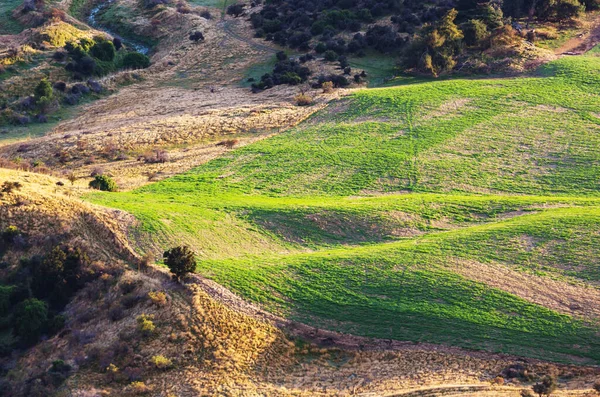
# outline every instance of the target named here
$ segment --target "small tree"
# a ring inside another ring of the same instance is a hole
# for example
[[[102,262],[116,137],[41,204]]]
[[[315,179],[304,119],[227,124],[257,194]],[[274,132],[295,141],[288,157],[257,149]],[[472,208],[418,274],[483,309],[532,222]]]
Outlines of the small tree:
[[[77,179],[77,177],[74,172],[70,172],[67,176],[67,178],[70,182],[72,187]]]
[[[596,381],[593,386],[593,388],[599,395],[600,393],[600,381]]]
[[[163,253],[164,262],[173,274],[174,280],[179,281],[189,273],[194,271],[196,267],[196,260],[194,252],[188,246],[179,246],[166,251]]]
[[[556,390],[558,386],[555,378],[550,376],[546,376],[541,382],[536,383],[533,387],[533,391],[541,397],[545,395],[545,396],[549,396]]]
[[[35,89],[34,94],[35,101],[39,108],[44,112],[48,109],[52,102],[53,96],[53,91],[52,84],[46,79],[42,79],[38,84]]]
[[[119,189],[113,179],[106,175],[96,175],[94,179],[88,184],[91,188],[103,191],[115,192]]]
[[[236,17],[238,17],[244,13],[244,5],[242,4],[231,4],[227,9],[227,14]]]
[[[36,100],[39,100],[44,97],[52,98],[53,94],[53,89],[51,83],[46,79],[42,79],[38,84],[36,87],[34,92]]]

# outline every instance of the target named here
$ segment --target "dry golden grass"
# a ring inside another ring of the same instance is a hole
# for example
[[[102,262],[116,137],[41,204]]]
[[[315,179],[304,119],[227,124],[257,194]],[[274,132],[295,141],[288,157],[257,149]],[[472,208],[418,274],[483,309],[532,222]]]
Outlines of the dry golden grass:
[[[132,217],[122,211],[108,210],[85,203],[76,197],[80,192],[77,188],[73,188],[64,180],[64,186],[57,185],[58,179],[49,176],[0,168],[0,184],[5,181],[20,182],[23,188],[10,194],[5,194],[0,197],[0,230],[10,226],[16,226],[27,233],[33,240],[42,242],[49,237],[64,236],[65,241],[72,239],[86,246],[94,259],[109,260],[117,258],[128,260],[134,260],[136,256],[130,246],[123,229],[133,221]]]

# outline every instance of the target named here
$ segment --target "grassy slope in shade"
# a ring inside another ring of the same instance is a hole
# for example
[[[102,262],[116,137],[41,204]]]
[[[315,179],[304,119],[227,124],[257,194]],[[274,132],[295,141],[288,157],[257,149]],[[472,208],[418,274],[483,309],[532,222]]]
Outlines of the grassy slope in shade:
[[[240,149],[185,174],[127,193],[90,195],[94,202],[130,211],[142,221],[133,233],[140,247],[159,250],[180,242],[191,244],[204,258],[197,271],[284,315],[322,327],[376,337],[447,344],[563,361],[600,362],[596,318],[573,318],[455,273],[448,263],[466,261],[494,264],[552,279],[595,286],[599,280],[600,175],[600,120],[595,113],[600,107],[600,57],[564,58],[542,68],[536,76],[527,78],[447,80],[360,91],[330,107],[296,129]]]
[[[0,35],[11,34],[18,34],[23,30],[23,26],[17,21],[12,17],[12,13],[15,8],[22,4],[22,0],[2,0],[0,3]]]

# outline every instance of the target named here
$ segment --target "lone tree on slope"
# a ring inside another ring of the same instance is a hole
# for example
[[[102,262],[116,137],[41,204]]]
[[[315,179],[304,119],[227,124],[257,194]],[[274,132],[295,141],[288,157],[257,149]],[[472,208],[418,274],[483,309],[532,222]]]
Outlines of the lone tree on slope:
[[[163,255],[164,261],[167,266],[173,274],[173,279],[178,282],[179,282],[189,273],[194,271],[196,267],[196,260],[194,252],[187,246],[178,246],[165,251]]]

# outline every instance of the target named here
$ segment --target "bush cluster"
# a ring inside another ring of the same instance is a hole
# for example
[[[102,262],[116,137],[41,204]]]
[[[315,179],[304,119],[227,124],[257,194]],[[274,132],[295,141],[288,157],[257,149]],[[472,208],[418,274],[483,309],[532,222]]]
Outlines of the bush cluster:
[[[196,261],[195,254],[188,246],[178,246],[170,249],[164,252],[163,256],[165,265],[168,267],[173,275],[174,280],[179,281],[183,279],[187,274],[195,271],[196,267]]]
[[[382,53],[402,55],[406,67],[435,75],[451,70],[456,66],[458,57],[469,47],[488,47],[492,38],[505,25],[510,26],[511,21],[505,17],[521,18],[532,14],[542,20],[563,20],[577,16],[585,9],[597,9],[600,4],[599,0],[541,0],[533,2],[513,0],[435,0],[428,2],[417,0],[310,0],[301,2],[293,0],[268,1],[258,12],[252,12],[239,5],[230,6],[229,15],[238,16],[248,11],[257,37],[263,37],[280,45],[304,51],[312,51],[323,56],[326,61],[332,62],[345,55],[363,56],[369,48]],[[267,76],[257,86],[268,89],[270,82],[276,83],[273,76]],[[373,24],[377,19],[389,16],[393,25]],[[522,38],[528,34],[523,31]]]
[[[25,347],[37,342],[42,335],[49,335],[58,331],[64,326],[65,318],[59,313],[79,289],[97,277],[97,273],[91,270],[89,257],[80,247],[61,245],[55,247],[45,255],[21,259],[20,265],[10,267],[0,280],[0,332],[13,335],[13,339],[3,339],[0,343],[0,354],[9,354],[13,348],[20,346]],[[4,249],[10,249],[21,239],[28,239],[16,227],[9,227],[2,234],[2,242]]]
[[[120,69],[136,69],[147,68],[150,64],[150,60],[146,55],[136,52],[128,52],[123,50],[122,42],[116,38],[111,41],[101,36],[97,36],[92,39],[83,38],[76,42],[69,42],[65,46],[68,62],[65,67],[68,71],[72,72],[75,79],[83,80],[87,76],[95,75],[101,76]]]
[[[258,83],[251,84],[254,91],[267,89],[277,85],[287,84],[292,85],[297,85],[306,81],[310,75],[310,69],[304,66],[297,60],[289,59],[285,53],[281,52],[276,55],[278,60],[273,70],[274,72],[263,75]]]

